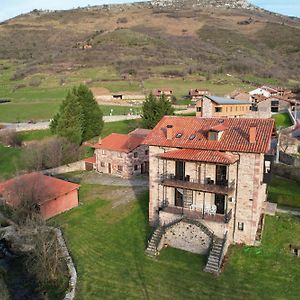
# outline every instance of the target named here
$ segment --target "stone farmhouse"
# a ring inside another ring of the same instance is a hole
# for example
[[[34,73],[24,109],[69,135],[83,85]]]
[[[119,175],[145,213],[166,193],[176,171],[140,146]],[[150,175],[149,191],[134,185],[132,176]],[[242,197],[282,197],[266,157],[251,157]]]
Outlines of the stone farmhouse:
[[[144,129],[137,129],[128,134],[119,134],[113,133],[103,139],[99,139],[97,143],[92,146],[95,148],[96,165],[95,166],[96,171],[102,173],[109,174],[126,178],[141,174],[148,174],[149,166],[149,159],[148,146],[142,143],[151,130]]]
[[[154,91],[154,95],[159,98],[160,97],[163,95],[165,95],[167,99],[171,100],[171,99],[173,95],[173,90],[169,88],[159,88],[161,89],[157,89]]]
[[[214,96],[205,96],[200,100],[196,104],[196,117],[215,117],[219,118],[236,117],[240,117],[245,115],[249,113],[251,106],[251,101],[239,100]]]
[[[36,208],[44,219],[48,219],[59,214],[78,206],[78,193],[79,185],[39,173],[35,172],[16,177],[7,181],[0,183],[0,199],[10,206],[15,207],[19,205],[21,201],[29,201],[26,199],[31,199],[35,202]]]
[[[192,101],[196,101],[200,100],[205,96],[211,95],[210,94],[208,89],[191,89],[188,94],[191,100]]]
[[[225,119],[186,117],[169,117],[165,116],[143,142],[149,146],[149,160],[150,164],[149,179],[150,198],[149,207],[149,222],[154,228],[154,232],[148,243],[146,254],[154,256],[158,254],[161,248],[167,245],[196,253],[209,255],[205,271],[218,273],[228,246],[233,243],[255,245],[260,238],[263,226],[267,195],[266,188],[271,176],[271,168],[273,156],[270,154],[271,140],[275,125],[273,119],[247,119],[229,118]]]
[[[278,90],[274,88],[266,86],[262,86],[258,88],[249,92],[249,93],[251,96],[256,95],[262,95],[268,98],[272,97],[273,96],[277,96],[278,94]]]

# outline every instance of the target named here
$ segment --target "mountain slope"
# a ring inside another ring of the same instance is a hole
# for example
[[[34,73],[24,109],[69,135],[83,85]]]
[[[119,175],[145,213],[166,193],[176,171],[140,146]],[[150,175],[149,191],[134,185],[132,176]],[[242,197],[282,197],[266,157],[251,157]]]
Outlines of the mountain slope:
[[[243,0],[191,0],[185,1],[158,0],[151,2],[123,5],[103,6],[65,11],[47,12],[35,11],[0,24],[0,59],[20,59],[25,63],[15,76],[18,78],[41,70],[58,71],[69,67],[104,66],[113,66],[122,74],[128,73],[141,76],[150,76],[152,66],[177,65],[182,67],[182,74],[189,72],[203,72],[212,71],[245,73],[282,78],[299,78],[300,68],[300,21],[264,11],[249,5]],[[82,50],[83,45],[90,49]]]

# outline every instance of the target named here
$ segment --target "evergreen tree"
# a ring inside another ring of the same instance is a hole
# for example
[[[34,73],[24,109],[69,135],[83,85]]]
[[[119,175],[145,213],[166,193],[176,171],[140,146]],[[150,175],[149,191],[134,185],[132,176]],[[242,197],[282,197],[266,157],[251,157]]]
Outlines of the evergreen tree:
[[[88,87],[84,85],[80,85],[77,89],[75,87],[74,91],[82,108],[83,119],[82,128],[83,132],[82,133],[83,142],[84,141],[88,140],[100,134],[102,130],[104,124],[103,119],[103,114],[92,93],[88,88]]]
[[[61,111],[57,122],[56,133],[60,136],[67,138],[71,142],[75,144],[80,144],[82,141],[82,127],[83,119],[82,108],[78,100],[74,94],[70,93],[67,97],[62,106],[62,111]]]
[[[164,115],[173,115],[174,113],[174,109],[172,105],[165,95],[163,95],[158,99],[151,93],[150,93],[143,105],[142,110],[142,120],[144,127],[151,129],[155,127],[156,125]]]
[[[103,114],[101,110],[93,96],[92,92],[84,85],[80,85],[78,88],[74,87],[68,94],[66,98],[61,104],[59,112],[53,118],[50,124],[51,132],[67,138],[71,141],[79,144],[100,134],[103,127]]]

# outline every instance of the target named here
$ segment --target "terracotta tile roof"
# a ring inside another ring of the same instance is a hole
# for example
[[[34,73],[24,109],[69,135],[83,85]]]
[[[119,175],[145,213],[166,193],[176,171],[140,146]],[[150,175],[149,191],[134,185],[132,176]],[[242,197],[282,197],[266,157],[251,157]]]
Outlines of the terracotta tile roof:
[[[108,136],[103,139],[102,138],[101,144],[98,143],[93,146],[96,149],[102,149],[128,153],[132,151],[142,144],[145,138],[139,136],[113,133]]]
[[[42,174],[42,173],[35,172],[16,177],[7,181],[0,183],[0,194],[6,194],[7,192],[8,197],[7,202],[12,205],[16,205],[16,198],[18,198],[13,195],[19,191],[25,192],[27,191],[30,193],[34,192],[36,196],[36,201],[39,205],[43,203],[69,193],[79,188],[80,185],[68,182],[63,180],[48,176]]]
[[[221,121],[223,125],[227,128],[223,133],[220,140],[208,140],[208,133],[211,128],[221,123],[220,120],[216,118],[177,117],[171,116],[164,116],[161,120],[144,141],[145,144],[150,145],[178,148],[183,148],[209,150],[242,152],[255,153],[267,153],[270,147],[273,129],[275,125],[274,120],[270,119],[251,119],[227,118]],[[249,143],[249,129],[254,126],[256,127],[256,143]],[[173,125],[171,139],[166,138],[167,125]],[[183,134],[178,138],[176,138],[177,133]],[[196,136],[191,140],[192,135]]]
[[[167,159],[179,160],[192,161],[206,162],[224,164],[232,164],[239,160],[237,155],[233,155],[229,153],[225,153],[217,151],[204,150],[182,149],[184,150],[179,150],[171,151],[160,154],[159,155],[160,158]]]
[[[85,162],[95,164],[96,162],[96,156],[92,156],[94,157],[90,157],[83,160]]]
[[[152,131],[148,129],[138,128],[133,131],[129,133],[129,135],[133,135],[142,137],[146,138],[145,137]]]
[[[211,127],[210,130],[219,132],[222,131],[226,130],[228,128],[222,123],[220,123],[216,125]]]

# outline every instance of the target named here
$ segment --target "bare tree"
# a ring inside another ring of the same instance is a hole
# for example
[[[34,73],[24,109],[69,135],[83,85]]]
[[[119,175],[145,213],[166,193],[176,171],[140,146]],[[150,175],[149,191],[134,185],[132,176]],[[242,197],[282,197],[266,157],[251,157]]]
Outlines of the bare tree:
[[[17,134],[16,130],[12,129],[5,129],[0,132],[0,142],[5,145],[8,146],[13,146],[13,147],[17,146],[21,146],[21,140]]]

